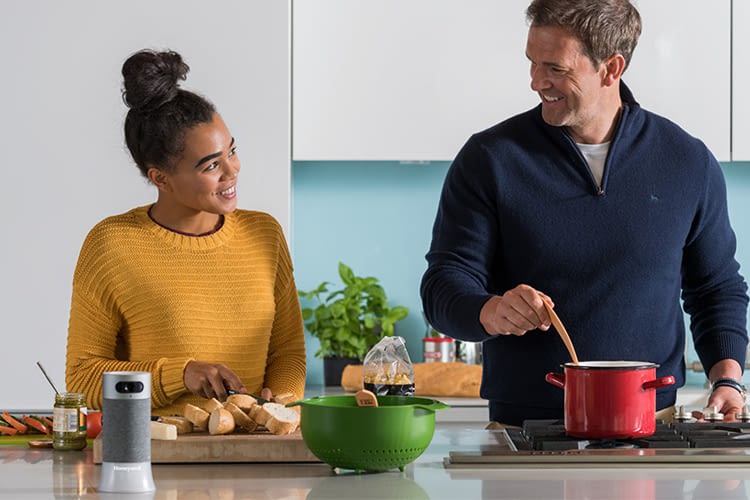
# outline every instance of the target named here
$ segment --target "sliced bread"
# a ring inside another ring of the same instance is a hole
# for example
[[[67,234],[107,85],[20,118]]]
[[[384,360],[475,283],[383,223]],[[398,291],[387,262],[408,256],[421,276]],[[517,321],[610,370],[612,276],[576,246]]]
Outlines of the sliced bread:
[[[175,416],[161,416],[158,421],[163,423],[170,424],[175,426],[178,434],[185,434],[193,432],[194,424],[189,420],[185,417]]]
[[[200,430],[207,430],[210,416],[210,413],[203,409],[197,406],[188,403],[185,406],[182,414]]]
[[[232,403],[246,413],[248,413],[253,406],[257,405],[257,400],[252,396],[248,394],[233,394],[228,396],[225,403]]]
[[[272,433],[278,435],[289,434],[295,431],[299,425],[300,417],[298,413],[292,408],[288,408],[281,404],[271,402],[261,406],[256,421],[267,428]]]
[[[259,425],[251,418],[239,407],[233,403],[227,401],[225,404],[225,409],[231,413],[234,419],[236,427],[242,428],[244,430],[248,432],[254,432]]]
[[[222,408],[218,408],[211,412],[208,424],[208,430],[210,435],[216,435],[229,434],[235,430],[235,420],[231,413],[223,407]]]

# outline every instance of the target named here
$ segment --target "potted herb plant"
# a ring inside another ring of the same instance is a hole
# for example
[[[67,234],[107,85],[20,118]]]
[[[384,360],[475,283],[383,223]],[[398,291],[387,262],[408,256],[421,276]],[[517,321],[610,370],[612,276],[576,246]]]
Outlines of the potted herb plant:
[[[302,299],[313,301],[314,305],[301,308],[305,325],[310,334],[319,340],[320,347],[314,356],[324,359],[325,385],[339,385],[342,369],[348,364],[361,363],[370,348],[383,337],[393,335],[395,323],[408,315],[408,308],[403,306],[389,307],[386,293],[376,277],[362,277],[355,275],[351,268],[339,261],[338,271],[343,287],[331,291],[332,283],[325,281],[311,291],[299,291],[299,295]]]

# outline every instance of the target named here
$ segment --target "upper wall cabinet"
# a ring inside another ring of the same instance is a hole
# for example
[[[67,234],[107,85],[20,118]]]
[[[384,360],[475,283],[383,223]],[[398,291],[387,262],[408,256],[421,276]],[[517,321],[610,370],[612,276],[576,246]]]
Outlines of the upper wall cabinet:
[[[636,98],[643,107],[671,119],[693,135],[702,139],[720,161],[730,161],[731,115],[731,0],[635,0],[642,17],[643,31],[630,68],[626,70],[623,79],[632,89]]]
[[[750,161],[750,93],[747,88],[750,80],[750,28],[750,0],[738,0],[733,2],[733,71],[732,75],[733,83],[732,147],[732,161]]]
[[[451,160],[470,135],[537,104],[538,97],[530,90],[529,66],[524,54],[527,31],[525,16],[528,0],[293,0],[293,158],[297,160]],[[729,160],[730,94],[730,0],[639,0],[645,30],[625,79],[643,106],[673,119],[694,135],[701,137],[721,160]]]
[[[538,100],[529,87],[528,65],[524,55],[526,35],[525,12],[528,0],[293,0],[293,158],[299,160],[451,160],[471,134],[534,105]]]

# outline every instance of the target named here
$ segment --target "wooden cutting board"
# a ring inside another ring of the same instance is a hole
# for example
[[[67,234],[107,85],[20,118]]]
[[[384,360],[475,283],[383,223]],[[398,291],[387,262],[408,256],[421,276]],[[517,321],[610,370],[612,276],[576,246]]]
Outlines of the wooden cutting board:
[[[205,432],[178,435],[177,440],[151,440],[151,463],[220,463],[224,462],[253,463],[284,462],[321,462],[306,446],[299,430],[289,435],[274,435],[268,432],[245,434],[238,433],[213,436]],[[93,443],[94,463],[102,463],[102,440],[100,436]]]

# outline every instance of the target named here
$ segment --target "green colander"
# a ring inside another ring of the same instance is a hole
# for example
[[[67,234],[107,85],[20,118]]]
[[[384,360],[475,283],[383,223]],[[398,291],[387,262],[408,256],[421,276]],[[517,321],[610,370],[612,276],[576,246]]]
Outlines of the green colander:
[[[436,410],[450,408],[446,404],[432,399],[403,396],[377,396],[378,407],[359,407],[353,395],[322,396],[291,403],[287,406],[301,405],[301,430],[304,441],[314,455],[334,468],[351,469],[357,471],[385,471],[396,468],[403,471],[405,466],[420,456],[431,442],[434,432]]]

